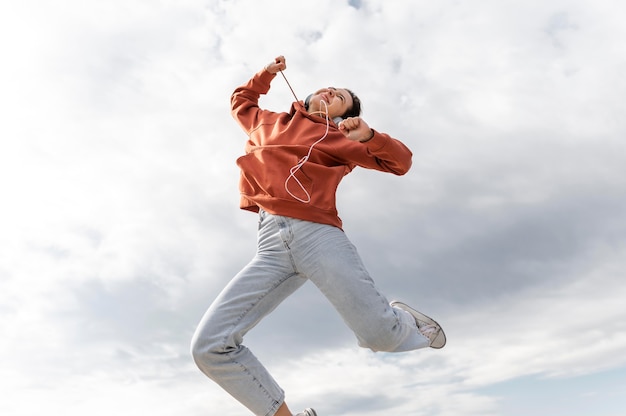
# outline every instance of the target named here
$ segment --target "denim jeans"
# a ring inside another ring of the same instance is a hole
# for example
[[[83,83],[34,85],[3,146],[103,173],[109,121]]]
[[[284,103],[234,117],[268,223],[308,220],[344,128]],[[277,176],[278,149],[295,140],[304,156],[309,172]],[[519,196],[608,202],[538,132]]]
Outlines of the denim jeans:
[[[258,416],[272,416],[283,402],[285,393],[250,350],[242,344],[243,336],[309,279],[328,299],[355,335],[360,346],[376,351],[397,352],[427,347],[430,342],[417,329],[414,319],[406,312],[392,308],[386,298],[379,292],[364,266],[355,248],[342,230],[337,227],[269,214],[261,210],[259,215],[258,250],[251,262],[233,278],[205,313],[192,339],[192,354],[198,366],[205,374]]]

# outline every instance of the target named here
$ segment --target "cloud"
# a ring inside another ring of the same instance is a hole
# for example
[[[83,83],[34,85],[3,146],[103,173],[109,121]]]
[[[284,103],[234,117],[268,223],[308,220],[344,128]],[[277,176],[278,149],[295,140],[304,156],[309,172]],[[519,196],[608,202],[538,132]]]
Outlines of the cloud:
[[[238,210],[236,158],[242,153],[245,137],[229,116],[228,99],[232,90],[279,53],[288,57],[287,76],[300,99],[319,86],[336,85],[352,87],[364,102],[364,117],[372,126],[404,140],[414,152],[413,170],[402,178],[358,169],[340,186],[339,206],[346,230],[384,294],[416,305],[442,322],[450,339],[445,350],[393,355],[358,350],[353,336],[313,285],[307,284],[248,335],[246,341],[286,389],[291,408],[314,406],[322,414],[503,414],[532,396],[537,408],[574,414],[595,403],[620,403],[592,386],[621,383],[626,346],[621,277],[624,267],[625,193],[622,99],[626,90],[619,7],[609,2],[431,2],[333,1],[309,2],[200,1],[63,2],[63,6],[29,0],[0,7],[1,44],[7,55],[0,70],[3,120],[0,143],[0,293],[0,364],[6,373],[0,410],[14,416],[61,408],[65,414],[206,414],[240,415],[244,409],[196,370],[188,353],[189,338],[207,305],[254,253],[256,217]],[[277,111],[287,110],[294,97],[279,77],[261,104]],[[585,392],[584,397],[554,410],[548,398],[534,396],[530,383],[554,392]]]

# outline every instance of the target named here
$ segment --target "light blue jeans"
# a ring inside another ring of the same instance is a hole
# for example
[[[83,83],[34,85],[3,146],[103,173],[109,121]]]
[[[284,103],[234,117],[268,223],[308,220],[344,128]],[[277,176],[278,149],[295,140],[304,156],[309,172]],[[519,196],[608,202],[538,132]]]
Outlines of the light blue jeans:
[[[355,248],[342,230],[337,227],[270,214],[260,211],[257,254],[247,266],[233,278],[205,313],[192,339],[192,354],[198,366],[205,374],[258,416],[273,416],[284,400],[284,392],[255,356],[242,343],[244,335],[308,280],[312,281],[328,299],[355,335],[360,346],[376,351],[397,352],[427,347],[430,342],[417,329],[414,319],[406,312],[391,307],[385,297],[379,292],[364,266]]]

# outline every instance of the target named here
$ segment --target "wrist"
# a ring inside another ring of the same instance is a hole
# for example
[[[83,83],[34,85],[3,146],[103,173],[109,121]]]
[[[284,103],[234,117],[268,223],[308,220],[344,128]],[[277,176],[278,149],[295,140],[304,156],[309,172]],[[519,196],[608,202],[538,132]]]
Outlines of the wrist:
[[[358,141],[361,143],[365,143],[369,141],[374,137],[374,133],[373,129],[370,129],[370,132],[368,137],[364,139]]]
[[[279,71],[279,69],[276,64],[275,62],[270,62],[264,66],[265,71],[266,71],[271,74],[274,75]]]

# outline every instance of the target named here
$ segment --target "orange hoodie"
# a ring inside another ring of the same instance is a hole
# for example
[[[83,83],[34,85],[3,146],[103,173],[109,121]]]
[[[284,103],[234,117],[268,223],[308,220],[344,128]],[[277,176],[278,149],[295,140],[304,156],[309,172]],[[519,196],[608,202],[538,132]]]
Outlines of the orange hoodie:
[[[412,153],[403,143],[375,130],[372,139],[364,143],[348,140],[331,120],[327,136],[314,146],[306,163],[294,174],[307,193],[303,191],[294,178],[290,178],[290,171],[309,151],[311,146],[325,135],[327,126],[326,118],[307,113],[302,102],[294,102],[289,113],[277,113],[259,108],[258,101],[261,94],[266,94],[275,75],[263,69],[244,85],[236,89],[231,98],[232,115],[248,135],[244,156],[237,159],[237,163],[241,170],[240,187],[241,197],[240,208],[256,212],[260,207],[269,213],[342,227],[342,223],[337,213],[335,192],[342,178],[357,166],[402,175],[408,171],[411,165]],[[307,204],[293,197],[290,193],[302,200],[310,200]]]

